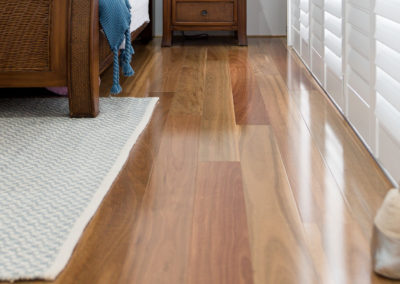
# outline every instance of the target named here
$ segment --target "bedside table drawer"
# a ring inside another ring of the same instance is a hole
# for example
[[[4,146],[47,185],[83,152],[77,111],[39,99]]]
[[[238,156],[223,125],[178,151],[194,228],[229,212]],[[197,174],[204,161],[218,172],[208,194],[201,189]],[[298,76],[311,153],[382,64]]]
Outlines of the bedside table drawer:
[[[205,2],[201,1],[197,2],[180,2],[176,1],[175,4],[175,10],[173,14],[174,22],[175,24],[198,25],[203,25],[206,23],[231,24],[235,23],[235,17],[234,2]]]

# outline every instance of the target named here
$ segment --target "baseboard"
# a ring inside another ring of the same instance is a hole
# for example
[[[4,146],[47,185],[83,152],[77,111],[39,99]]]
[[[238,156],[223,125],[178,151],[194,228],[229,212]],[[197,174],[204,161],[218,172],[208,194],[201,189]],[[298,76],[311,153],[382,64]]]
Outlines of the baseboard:
[[[287,35],[248,35],[248,38],[287,38]],[[154,38],[162,38],[162,35],[155,35]],[[210,35],[210,37],[212,37],[215,35]],[[215,37],[219,37],[221,36],[217,36]]]
[[[288,36],[286,35],[248,35],[248,38],[285,38]]]

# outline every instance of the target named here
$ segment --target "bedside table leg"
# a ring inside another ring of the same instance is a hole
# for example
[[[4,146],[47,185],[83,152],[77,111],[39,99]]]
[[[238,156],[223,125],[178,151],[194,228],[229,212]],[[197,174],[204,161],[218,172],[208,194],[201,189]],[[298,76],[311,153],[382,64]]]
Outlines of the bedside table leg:
[[[246,18],[247,16],[247,1],[245,0],[237,0],[238,6],[238,45],[242,46],[246,46],[248,45],[247,38],[247,22]]]
[[[172,45],[172,32],[170,31],[168,32],[164,32],[162,42],[162,47],[171,47]]]
[[[171,10],[172,8],[171,3],[172,5],[171,0],[163,0],[163,30],[162,47],[170,47],[172,44],[172,37],[171,20],[172,14]]]
[[[248,45],[247,36],[246,32],[244,31],[239,30],[238,33],[237,37],[238,39],[238,45],[241,46],[246,46]]]

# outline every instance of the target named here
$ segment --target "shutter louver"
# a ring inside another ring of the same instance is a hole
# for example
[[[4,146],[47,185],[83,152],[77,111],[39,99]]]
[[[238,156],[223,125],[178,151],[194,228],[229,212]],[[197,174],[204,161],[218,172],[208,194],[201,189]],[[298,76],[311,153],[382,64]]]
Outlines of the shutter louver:
[[[301,46],[301,56],[305,64],[308,66],[310,65],[310,37],[309,20],[310,16],[309,11],[309,0],[300,0],[300,24]]]
[[[378,159],[396,179],[400,178],[400,168],[399,164],[400,158],[400,40],[399,36],[400,30],[400,1],[396,0],[376,0],[376,6],[375,10],[376,16],[376,56],[375,60],[376,66],[376,117],[378,121]]]
[[[342,32],[343,28],[342,23],[342,0],[325,0],[325,6],[324,8],[325,12],[324,16],[325,26],[325,35],[324,39],[325,43],[325,64],[326,68],[325,83],[325,88],[327,92],[338,106],[339,108],[343,109],[344,102],[343,93],[343,83],[342,44]]]
[[[311,38],[310,42],[311,46],[311,66],[312,72],[320,83],[322,86],[325,80],[324,75],[325,74],[324,69],[324,0],[312,0],[311,7]]]
[[[292,38],[293,43],[293,47],[298,54],[300,55],[300,0],[291,0],[291,31],[293,39]]]
[[[372,148],[373,143],[374,114],[371,105],[374,95],[372,90],[373,86],[373,75],[371,71],[371,43],[373,42],[371,30],[371,17],[369,0],[353,0],[348,2],[347,6],[346,47],[347,52],[346,63],[346,72],[347,76],[345,82],[345,90],[347,97],[347,117],[367,146]]]

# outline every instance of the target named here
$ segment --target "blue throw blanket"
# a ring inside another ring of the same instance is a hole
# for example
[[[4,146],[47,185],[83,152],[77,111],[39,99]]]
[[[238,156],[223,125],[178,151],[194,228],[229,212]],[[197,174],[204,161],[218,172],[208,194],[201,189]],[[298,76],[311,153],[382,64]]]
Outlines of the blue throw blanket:
[[[119,63],[121,62],[124,76],[132,76],[134,72],[130,64],[134,51],[131,44],[130,26],[131,22],[131,8],[129,0],[99,0],[99,16],[100,22],[114,55],[113,85],[111,91],[112,94],[119,94],[122,90],[119,81]],[[125,39],[125,49],[122,50],[121,55],[119,60],[119,49]]]

